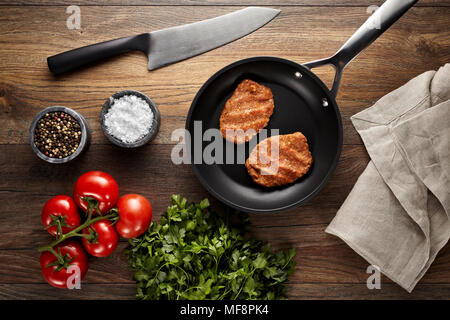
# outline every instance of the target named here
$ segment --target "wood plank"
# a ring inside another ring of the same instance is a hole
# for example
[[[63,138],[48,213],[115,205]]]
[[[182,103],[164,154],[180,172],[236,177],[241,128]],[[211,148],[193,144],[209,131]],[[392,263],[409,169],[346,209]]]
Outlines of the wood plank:
[[[288,286],[287,293],[288,299],[299,299],[306,300],[310,299],[347,300],[375,300],[379,299],[388,300],[409,300],[448,299],[450,292],[450,285],[420,285],[411,293],[406,292],[405,290],[394,284],[386,284],[382,285],[380,290],[368,290],[365,284],[314,284],[296,284]]]
[[[296,284],[309,283],[333,283],[362,284],[366,282],[369,275],[366,271],[369,264],[349,247],[338,239],[323,232],[325,225],[312,227],[298,227],[270,228],[270,233],[267,228],[253,228],[251,235],[256,238],[270,243],[273,250],[295,247],[297,251],[295,258],[296,266],[295,272],[289,278],[291,282]],[[34,248],[19,250],[0,250],[0,284],[31,283],[41,283],[45,282],[41,274],[39,262],[39,252]],[[89,257],[89,270],[82,284],[134,283],[132,278],[133,272],[127,263],[124,250],[129,245],[125,242],[121,242],[116,250],[111,256],[104,258]],[[430,284],[450,284],[450,271],[448,267],[450,260],[450,247],[446,246],[439,254],[429,270],[421,280],[419,285]],[[309,234],[310,236],[296,236],[295,242],[286,241],[283,235],[296,233]],[[380,283],[385,284],[393,284],[393,282],[383,275]],[[321,241],[311,241],[312,237],[321,239]],[[317,233],[323,234],[318,238]]]
[[[140,53],[133,53],[106,61],[93,67],[55,79],[48,72],[45,61],[47,56],[79,46],[110,39],[196,21],[233,11],[248,4],[235,0],[158,0],[150,3],[146,0],[78,0],[72,1],[0,0],[0,171],[2,175],[0,188],[0,299],[133,299],[137,290],[123,252],[127,245],[123,239],[112,256],[102,259],[90,258],[90,269],[80,291],[58,290],[45,283],[40,272],[38,246],[48,243],[52,238],[41,228],[40,211],[46,200],[57,194],[71,194],[74,180],[85,171],[100,169],[112,173],[119,182],[121,193],[138,192],[151,199],[156,221],[169,203],[170,194],[182,191],[189,200],[198,201],[209,196],[187,165],[175,166],[170,160],[171,145],[170,134],[174,129],[184,127],[185,117],[191,101],[202,84],[218,69],[238,59],[258,55],[274,55],[300,62],[312,60],[333,54],[368,17],[367,5],[380,4],[382,0],[253,0],[251,5],[281,6],[282,13],[270,24],[245,38],[192,59],[151,72],[146,71],[146,57]],[[297,267],[288,287],[288,298],[294,299],[448,299],[450,292],[450,246],[444,248],[413,293],[409,294],[383,275],[381,290],[368,290],[365,284],[367,262],[339,239],[324,232],[369,160],[360,138],[350,123],[349,116],[369,106],[381,97],[424,71],[437,68],[450,60],[449,2],[442,0],[423,0],[346,68],[338,98],[343,118],[345,145],[337,170],[327,186],[305,206],[282,213],[269,215],[250,214],[252,236],[270,243],[274,249],[295,247]],[[93,129],[93,144],[87,153],[73,163],[60,166],[47,164],[36,157],[27,143],[28,127],[33,115],[45,107],[56,103],[71,107],[86,115]],[[137,150],[125,151],[110,145],[103,136],[98,123],[100,107],[109,95],[125,88],[137,89],[150,95],[160,108],[163,120],[161,131],[154,143]],[[82,4],[82,30],[69,30],[65,27],[66,5]],[[332,71],[321,69],[314,71],[329,84],[332,79]],[[213,207],[220,209],[221,204],[213,200]]]
[[[50,243],[52,239],[42,228],[40,218],[40,212],[44,203],[53,195],[37,195],[33,194],[28,197],[27,204],[20,205],[13,209],[8,208],[9,204],[4,206],[3,213],[0,220],[0,249],[16,249],[33,248]],[[280,232],[291,232],[290,227],[306,228],[309,226],[318,226],[317,232],[322,232],[324,228],[333,218],[339,208],[338,205],[329,207],[310,204],[284,212],[271,215],[265,214],[251,214],[250,219],[253,228],[262,228],[268,232],[270,227],[278,227]],[[170,194],[160,196],[154,201],[152,197],[154,221],[159,221],[160,216],[169,203]],[[24,192],[17,195],[2,192],[0,198],[3,202],[5,198],[9,199],[8,203],[15,202],[23,202]],[[187,197],[190,201],[193,197],[201,199],[203,195],[210,198],[214,205],[215,210],[220,210],[220,205],[205,192],[204,194],[197,194]],[[10,225],[21,225],[20,229],[10,227]],[[29,223],[23,223],[24,220],[29,221]],[[321,197],[323,198],[326,196],[317,195]]]
[[[146,57],[140,53],[132,53],[106,61],[90,68],[54,79],[47,70],[46,57],[71,48],[109,39],[195,21],[229,12],[235,8],[216,6],[199,9],[193,7],[83,7],[82,31],[68,30],[65,25],[64,7],[43,7],[37,10],[33,7],[1,7],[4,19],[0,19],[1,55],[0,71],[0,144],[27,143],[29,124],[36,113],[43,108],[52,105],[64,105],[78,110],[87,117],[93,131],[93,144],[109,144],[100,129],[98,120],[101,106],[110,94],[126,88],[136,89],[148,94],[158,105],[162,114],[162,124],[160,132],[154,144],[173,144],[170,138],[172,130],[184,127],[186,114],[191,102],[199,88],[211,75],[222,67],[236,60],[250,56],[267,55],[279,56],[299,62],[304,62],[333,54],[364,21],[368,17],[364,8],[292,7],[282,7],[281,15],[261,30],[228,45],[191,59],[150,72],[146,71]],[[448,23],[449,8],[414,8],[353,62],[345,70],[338,99],[343,119],[345,144],[361,144],[361,140],[349,121],[351,115],[366,108],[383,96],[424,71],[437,68],[450,60],[450,47]],[[332,73],[318,69],[317,74],[327,82],[331,81]]]
[[[255,0],[249,0],[245,1],[239,0],[155,0],[150,1],[146,0],[58,0],[19,0],[15,1],[9,0],[0,0],[0,5],[27,5],[48,6],[63,5],[67,6],[72,5],[88,6],[97,5],[113,5],[117,6],[121,5],[157,6],[218,6],[216,5],[239,6],[349,6],[353,7],[358,6],[366,6],[376,5],[380,6],[385,0]],[[449,6],[448,1],[442,0],[421,0],[415,6]]]
[[[6,299],[10,300],[15,299],[26,300],[30,299],[37,300],[70,300],[74,299],[79,300],[131,300],[135,298],[136,292],[136,288],[135,284],[122,284],[118,283],[110,284],[102,284],[82,285],[81,290],[64,290],[52,287],[46,283],[42,283],[40,284],[0,284],[0,299],[4,300]]]
[[[337,244],[327,245],[296,247],[297,252],[295,258],[297,264],[295,273],[291,275],[291,280],[297,283],[365,283],[369,275],[366,271],[370,264],[343,242],[339,240]],[[440,252],[428,271],[420,281],[419,285],[432,283],[437,284],[450,283],[450,272],[448,267],[450,263],[450,246],[446,246]],[[381,280],[382,284],[394,283],[383,275]]]
[[[40,254],[36,249],[16,250],[0,250],[0,265],[5,266],[15,266],[8,268],[12,273],[7,274],[6,269],[0,272],[0,284],[29,283],[46,283],[41,273],[39,260]],[[89,257],[89,269],[85,279],[83,280],[83,284],[91,284],[134,283],[132,279],[133,273],[132,269],[128,265],[123,250],[129,245],[125,242],[121,242],[115,252],[110,256],[102,258]],[[46,240],[51,241],[50,237]]]
[[[298,300],[315,299],[346,300],[351,299],[369,300],[378,299],[408,299],[412,300],[423,299],[447,299],[450,294],[450,285],[446,284],[442,285],[437,285],[431,284],[418,286],[414,292],[410,294],[396,285],[392,284],[386,284],[379,290],[368,290],[365,284],[296,284],[288,285],[287,294],[288,299]],[[45,283],[40,284],[0,284],[0,299],[26,299],[47,300],[58,299],[56,300],[74,299],[87,300],[91,299],[100,300],[133,300],[136,293],[136,288],[134,284],[91,284],[83,285],[81,290],[63,290],[54,288]]]
[[[0,217],[0,248],[19,248],[34,247],[48,242],[48,235],[41,229],[40,214],[43,204],[51,197],[58,194],[71,194],[73,186],[78,176],[87,171],[98,169],[111,173],[118,182],[121,194],[139,192],[150,199],[154,208],[154,218],[158,220],[160,215],[169,205],[171,194],[181,193],[191,201],[198,201],[206,197],[212,198],[202,187],[188,165],[174,165],[170,159],[171,145],[150,145],[129,153],[111,145],[91,146],[90,150],[80,159],[67,165],[55,166],[47,163],[36,157],[28,145],[0,145],[0,168],[2,175],[0,182],[0,204],[3,213]],[[292,225],[311,225],[329,223],[367,164],[368,156],[363,146],[345,146],[338,166],[328,185],[305,206],[275,215],[251,215],[254,225],[262,227]],[[21,225],[21,229],[11,228],[11,225]],[[31,221],[24,225],[23,221]],[[215,207],[220,206],[215,202]]]

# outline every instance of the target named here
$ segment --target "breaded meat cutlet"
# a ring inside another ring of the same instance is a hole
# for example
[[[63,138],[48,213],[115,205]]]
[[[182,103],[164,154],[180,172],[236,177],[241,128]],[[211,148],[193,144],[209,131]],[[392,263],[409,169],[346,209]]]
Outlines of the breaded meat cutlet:
[[[260,142],[252,151],[249,157],[246,161],[245,165],[249,174],[256,183],[262,186],[269,187],[280,186],[292,183],[307,173],[311,166],[313,161],[306,138],[300,131],[295,133],[270,137]]]
[[[266,127],[274,110],[274,104],[273,95],[271,89],[254,81],[246,79],[241,82],[227,101],[220,117],[220,130],[223,137],[229,141],[238,144],[247,142],[262,129]]]

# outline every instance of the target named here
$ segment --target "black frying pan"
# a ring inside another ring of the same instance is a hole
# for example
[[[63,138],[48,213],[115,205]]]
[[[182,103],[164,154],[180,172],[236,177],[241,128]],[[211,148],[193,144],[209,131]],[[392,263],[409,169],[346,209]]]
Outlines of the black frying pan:
[[[243,79],[251,79],[271,88],[274,98],[275,110],[266,129],[279,129],[279,134],[286,134],[301,131],[308,139],[314,162],[308,173],[292,184],[275,188],[265,188],[254,183],[243,164],[208,164],[203,161],[194,161],[210,142],[203,142],[196,146],[195,142],[188,146],[193,170],[204,187],[219,200],[236,209],[248,212],[279,212],[299,205],[305,202],[322,189],[331,176],[338,162],[342,146],[342,126],[340,114],[335,99],[343,69],[347,64],[386,30],[418,1],[416,0],[388,0],[366,21],[334,56],[301,65],[291,61],[274,57],[254,57],[238,61],[225,67],[212,76],[200,89],[193,101],[187,117],[186,128],[191,136],[191,141],[201,141],[205,130],[212,128],[219,129],[219,118],[225,103],[230,97],[237,86]],[[329,64],[335,67],[336,72],[331,92],[324,84],[310,69],[316,67]],[[223,140],[223,154],[226,154],[226,148],[237,148],[234,144]],[[194,121],[200,121],[202,126],[201,130],[194,130]],[[251,150],[246,143],[246,159]]]

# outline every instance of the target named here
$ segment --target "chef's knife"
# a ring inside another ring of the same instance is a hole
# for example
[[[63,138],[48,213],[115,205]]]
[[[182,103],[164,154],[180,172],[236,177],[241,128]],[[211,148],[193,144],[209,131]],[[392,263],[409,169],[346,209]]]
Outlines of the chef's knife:
[[[149,60],[147,69],[151,70],[192,57],[231,42],[251,33],[263,26],[277,16],[280,11],[275,9],[259,7],[249,7],[225,15],[202,21],[152,32],[99,43],[68,51],[47,58],[48,66],[53,75],[61,74],[105,58],[111,57],[131,51],[138,50],[145,52]]]

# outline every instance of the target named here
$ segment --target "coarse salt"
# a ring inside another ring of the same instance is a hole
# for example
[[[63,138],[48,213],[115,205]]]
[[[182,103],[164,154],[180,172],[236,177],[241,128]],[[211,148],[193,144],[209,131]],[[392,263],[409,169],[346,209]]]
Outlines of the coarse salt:
[[[104,124],[109,134],[125,143],[134,143],[141,139],[148,134],[152,126],[154,115],[150,107],[146,101],[141,98],[134,95],[126,95],[118,99],[114,99],[110,108],[104,117]]]

